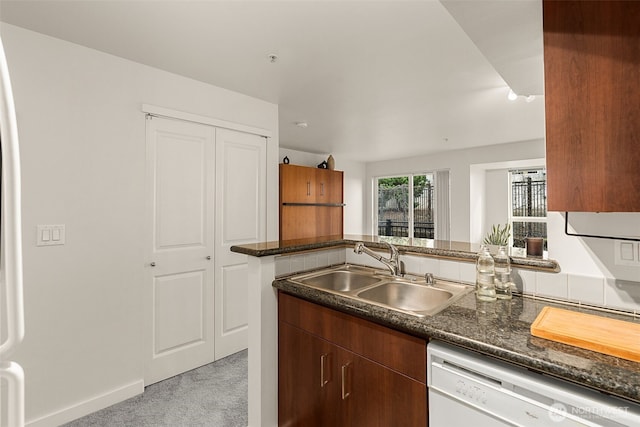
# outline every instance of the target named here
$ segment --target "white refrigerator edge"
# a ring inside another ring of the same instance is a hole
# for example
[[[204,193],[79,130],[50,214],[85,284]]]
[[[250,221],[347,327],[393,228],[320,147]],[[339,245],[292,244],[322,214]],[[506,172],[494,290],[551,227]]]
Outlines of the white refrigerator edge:
[[[0,396],[0,422],[10,427],[24,427],[25,407],[24,373],[20,365],[10,360],[11,354],[24,338],[24,314],[22,278],[21,211],[21,190],[19,145],[15,109],[8,68],[3,45],[0,37],[0,121],[1,173],[0,252],[0,285],[4,290],[4,296],[0,310],[2,325],[5,332],[0,343],[0,377],[5,383],[6,396]]]

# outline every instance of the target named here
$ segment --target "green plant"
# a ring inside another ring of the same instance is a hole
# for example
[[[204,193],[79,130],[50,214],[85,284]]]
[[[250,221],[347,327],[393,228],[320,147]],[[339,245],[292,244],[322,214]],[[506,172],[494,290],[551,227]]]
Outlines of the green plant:
[[[508,245],[511,232],[511,225],[507,223],[504,225],[504,229],[500,224],[496,225],[493,225],[491,231],[487,233],[485,237],[483,242],[484,244],[504,246]]]

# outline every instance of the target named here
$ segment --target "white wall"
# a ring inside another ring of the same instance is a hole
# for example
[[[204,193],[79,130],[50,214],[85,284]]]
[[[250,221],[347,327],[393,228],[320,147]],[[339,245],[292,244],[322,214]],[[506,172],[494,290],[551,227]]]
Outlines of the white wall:
[[[365,205],[365,193],[366,189],[365,180],[366,168],[365,163],[355,161],[339,160],[339,166],[345,170],[344,183],[345,200],[344,217],[344,234],[366,234],[364,227],[368,210]]]
[[[344,234],[363,234],[365,220],[364,216],[366,211],[364,202],[365,182],[365,163],[354,161],[339,158],[335,160],[335,169],[344,171],[344,202],[346,205],[344,209]],[[280,147],[278,163],[281,163],[286,155],[289,159],[291,164],[306,166],[315,167],[327,158],[329,154],[322,154],[312,153]]]
[[[481,242],[483,238],[486,220],[486,199],[485,195],[486,187],[486,170],[470,164],[469,181],[469,212],[474,213],[469,215],[469,235],[468,240],[471,242]]]
[[[504,224],[508,222],[508,211],[510,192],[508,184],[508,169],[498,169],[496,170],[487,170],[484,193],[485,195],[485,221],[483,229],[481,233],[482,238],[477,241],[482,241],[486,233],[490,231],[492,226],[498,224]]]
[[[277,237],[277,179],[278,111],[275,105],[2,23],[1,29],[15,95],[22,161],[24,266],[26,337],[13,358],[26,369],[26,421],[41,420],[32,425],[55,425],[107,401],[109,397],[72,409],[76,405],[122,388],[120,396],[141,390],[144,357],[142,345],[144,221],[145,120],[140,108],[145,103],[271,130],[274,136],[268,143],[268,157],[273,164],[269,172],[269,202],[268,225],[270,238]],[[37,224],[66,224],[66,246],[35,247]]]

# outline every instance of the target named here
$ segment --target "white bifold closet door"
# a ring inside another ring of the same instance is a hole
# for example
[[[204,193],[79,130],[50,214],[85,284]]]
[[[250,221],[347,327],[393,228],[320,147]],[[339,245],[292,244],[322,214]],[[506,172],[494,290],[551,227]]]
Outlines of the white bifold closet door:
[[[145,290],[147,351],[145,384],[150,384],[221,358],[247,347],[247,317],[248,281],[246,256],[229,252],[232,245],[262,241],[266,238],[266,146],[264,137],[186,121],[147,116],[147,193],[148,247]]]
[[[215,170],[215,128],[183,121],[147,116],[147,205],[148,248],[145,290],[147,354],[145,372],[145,386],[213,361],[214,349],[213,311],[214,307],[213,241]]]
[[[229,251],[232,245],[261,242],[266,240],[266,145],[264,137],[225,129],[216,129],[216,178],[215,267],[215,357],[218,359],[246,348],[248,344],[248,295],[249,290],[247,256]]]

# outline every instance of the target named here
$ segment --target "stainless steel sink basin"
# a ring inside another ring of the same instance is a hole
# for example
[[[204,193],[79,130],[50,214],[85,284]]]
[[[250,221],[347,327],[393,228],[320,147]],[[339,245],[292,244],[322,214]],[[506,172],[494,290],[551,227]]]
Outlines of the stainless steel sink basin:
[[[402,277],[395,277],[383,270],[346,264],[341,266],[293,276],[289,280],[318,289],[387,308],[422,317],[435,314],[442,310],[459,298],[472,291],[473,287],[468,285],[436,279],[433,283],[427,283],[424,278],[410,275]]]
[[[416,311],[422,311],[447,301],[454,295],[450,292],[428,286],[411,284],[403,282],[388,282],[357,293],[358,297],[398,308],[405,310]]]
[[[366,273],[361,273],[347,270],[343,271],[333,271],[323,274],[310,277],[303,280],[303,283],[319,288],[343,292],[350,292],[380,282],[380,277],[376,277]]]
[[[454,294],[449,291],[421,284],[416,284],[398,281],[393,281],[380,284],[357,293],[356,296],[362,299],[374,302],[392,308],[423,314],[433,314],[441,309],[453,298]]]

